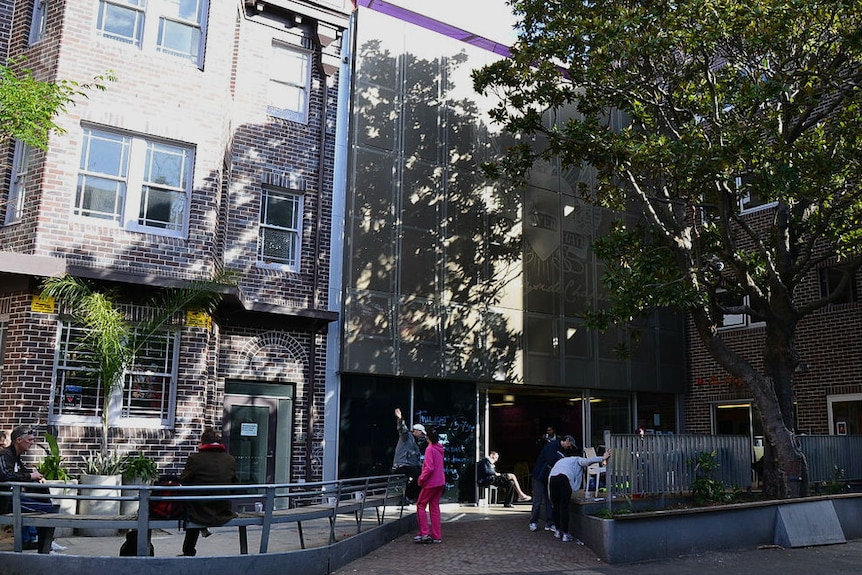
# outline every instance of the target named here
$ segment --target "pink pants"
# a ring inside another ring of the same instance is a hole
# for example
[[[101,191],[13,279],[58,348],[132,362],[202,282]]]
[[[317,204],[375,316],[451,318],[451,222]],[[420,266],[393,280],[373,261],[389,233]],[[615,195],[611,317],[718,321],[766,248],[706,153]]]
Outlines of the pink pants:
[[[429,535],[429,529],[426,516],[426,506],[429,506],[430,518],[430,534],[433,539],[442,539],[441,525],[440,500],[445,487],[442,485],[435,487],[423,487],[420,493],[416,504],[419,535],[424,536]]]

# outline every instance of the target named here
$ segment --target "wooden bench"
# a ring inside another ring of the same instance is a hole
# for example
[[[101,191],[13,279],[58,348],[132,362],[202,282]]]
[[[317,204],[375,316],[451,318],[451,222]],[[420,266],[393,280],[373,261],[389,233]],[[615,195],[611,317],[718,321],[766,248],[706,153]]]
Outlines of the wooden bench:
[[[13,512],[0,516],[0,525],[12,525],[15,533],[14,551],[21,552],[23,548],[23,526],[124,530],[136,530],[141,534],[153,529],[203,528],[208,526],[175,519],[157,519],[149,517],[149,501],[168,500],[188,501],[218,499],[224,501],[226,492],[239,510],[236,517],[221,526],[238,528],[240,554],[248,554],[248,526],[261,526],[260,554],[267,553],[273,525],[296,523],[302,550],[306,548],[302,525],[305,520],[327,519],[330,525],[328,544],[334,543],[336,519],[338,515],[353,514],[360,533],[365,510],[375,509],[379,525],[385,520],[386,508],[400,506],[406,482],[404,476],[392,475],[324,482],[285,484],[197,486],[111,486],[100,489],[135,493],[135,495],[91,495],[101,487],[84,486],[89,495],[48,495],[27,493],[28,497],[50,499],[75,499],[139,501],[140,512],[133,515],[76,515],[56,513],[27,513],[21,511],[20,496],[27,483],[13,483],[3,484],[12,487],[12,493],[1,494],[13,498]],[[142,557],[148,554],[148,537],[138,537],[137,554]],[[159,494],[167,490],[174,491],[172,495]],[[81,489],[81,486],[69,485],[70,489]],[[214,491],[214,495],[206,495],[205,491]],[[246,511],[249,507],[261,510]]]

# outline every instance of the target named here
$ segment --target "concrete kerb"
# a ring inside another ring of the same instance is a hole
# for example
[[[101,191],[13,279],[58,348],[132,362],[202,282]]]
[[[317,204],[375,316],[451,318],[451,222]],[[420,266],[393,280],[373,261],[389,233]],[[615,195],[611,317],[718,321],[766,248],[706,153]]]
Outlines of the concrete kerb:
[[[306,549],[288,549],[265,554],[197,556],[193,558],[170,556],[142,557],[126,557],[99,555],[76,555],[69,552],[74,550],[73,546],[62,554],[41,555],[33,553],[0,552],[0,563],[3,575],[55,575],[59,572],[78,573],[96,575],[133,572],[137,575],[162,575],[166,573],[182,573],[186,575],[234,575],[238,573],[256,573],[281,572],[285,570],[311,575],[325,575],[411,531],[416,525],[415,513],[405,513],[402,517],[377,525],[358,534],[354,532],[333,544]],[[122,541],[121,537],[109,538],[116,554]],[[164,552],[169,546],[159,544],[157,548]]]

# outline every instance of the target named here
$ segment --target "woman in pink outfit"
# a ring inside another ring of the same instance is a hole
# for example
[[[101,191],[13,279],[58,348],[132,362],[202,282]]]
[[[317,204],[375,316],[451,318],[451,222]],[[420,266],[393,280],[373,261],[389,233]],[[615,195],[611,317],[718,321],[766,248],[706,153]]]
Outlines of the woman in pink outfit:
[[[422,471],[418,479],[418,483],[421,489],[417,502],[417,515],[419,534],[413,538],[415,543],[442,543],[440,501],[445,485],[445,480],[443,456],[444,451],[442,445],[439,444],[439,433],[435,430],[429,430],[426,435],[429,444],[425,452]],[[426,506],[429,506],[430,518],[430,534],[426,516]]]

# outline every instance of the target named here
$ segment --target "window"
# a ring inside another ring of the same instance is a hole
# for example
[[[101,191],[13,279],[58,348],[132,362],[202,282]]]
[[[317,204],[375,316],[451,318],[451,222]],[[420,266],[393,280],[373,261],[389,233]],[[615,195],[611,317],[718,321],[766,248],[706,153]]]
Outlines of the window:
[[[264,188],[262,194],[258,248],[258,259],[261,265],[281,268],[286,267],[296,271],[299,266],[300,242],[300,226],[302,219],[302,196],[287,192]]]
[[[730,328],[751,326],[761,322],[752,321],[751,316],[745,313],[724,313],[718,328]],[[716,300],[719,306],[723,308],[730,308],[748,306],[748,297],[731,293],[726,291],[719,291],[716,295]]]
[[[113,425],[124,423],[138,425],[171,425],[175,395],[179,336],[174,332],[164,331],[151,336],[133,359],[131,367],[123,378],[123,388],[116,391],[110,402],[109,415]],[[92,423],[102,417],[104,387],[98,376],[94,357],[84,344],[86,329],[61,323],[57,349],[54,386],[52,390],[51,410],[52,421]]]
[[[734,183],[737,191],[741,193],[739,200],[739,205],[740,213],[745,213],[773,207],[778,203],[774,201],[768,201],[762,198],[753,191],[742,192],[747,183],[746,178],[740,177],[736,177]]]
[[[823,298],[829,297],[838,287],[845,273],[845,268],[835,266],[834,267],[820,268],[819,274],[820,297]],[[833,304],[843,304],[852,303],[857,300],[857,289],[855,275],[850,278],[849,282],[841,291]]]
[[[13,167],[11,177],[5,216],[5,224],[13,223],[20,220],[22,216],[28,183],[28,172],[30,163],[33,153],[33,148],[18,139],[15,144],[15,148],[13,158]]]
[[[0,386],[3,382],[3,372],[6,349],[7,325],[5,320],[0,320]]]
[[[839,395],[827,395],[828,416],[831,435],[857,435],[862,433],[862,394],[843,394]]]
[[[103,37],[122,42],[144,49],[151,48],[159,52],[189,59],[200,66],[201,60],[205,21],[207,12],[207,0],[100,0],[96,25],[98,33]]]
[[[272,56],[269,60],[270,72],[270,78],[268,92],[268,106],[267,111],[269,115],[303,123],[307,122],[308,104],[308,94],[310,82],[310,52],[275,41],[272,44]]]
[[[34,4],[28,42],[31,45],[37,43],[45,37],[47,25],[48,0],[34,0]]]
[[[118,222],[126,229],[166,235],[180,236],[184,233],[187,216],[187,199],[190,192],[193,155],[191,148],[149,140],[144,138],[87,128],[84,135],[74,211],[75,215]]]

